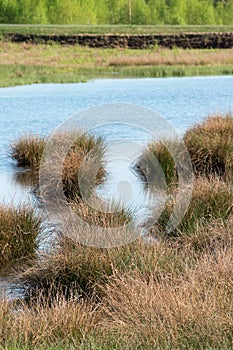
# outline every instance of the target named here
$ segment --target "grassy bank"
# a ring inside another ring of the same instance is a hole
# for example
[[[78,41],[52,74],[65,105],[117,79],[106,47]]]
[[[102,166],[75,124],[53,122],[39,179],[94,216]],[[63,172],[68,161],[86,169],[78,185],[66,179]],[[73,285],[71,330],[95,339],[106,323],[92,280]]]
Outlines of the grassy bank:
[[[71,35],[78,34],[104,34],[108,33],[113,34],[167,34],[197,32],[229,32],[233,31],[233,25],[88,25],[25,25],[13,24],[9,25],[5,24],[0,24],[0,33],[8,33],[31,34],[48,34],[46,35],[57,34]]]
[[[205,75],[233,75],[233,49],[199,50],[184,50],[175,48],[171,50],[156,47],[146,50],[112,49],[99,49],[75,46],[47,45],[17,44],[0,42],[0,86],[10,86],[37,83],[75,83],[95,78],[110,77],[155,77]]]

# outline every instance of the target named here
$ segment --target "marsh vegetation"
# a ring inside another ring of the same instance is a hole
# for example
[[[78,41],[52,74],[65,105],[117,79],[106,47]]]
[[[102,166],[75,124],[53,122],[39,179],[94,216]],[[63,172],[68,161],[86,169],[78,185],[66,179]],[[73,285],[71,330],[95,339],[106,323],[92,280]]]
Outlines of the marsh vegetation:
[[[187,213],[178,227],[168,235],[165,231],[165,225],[172,211],[176,195],[177,174],[174,164],[167,153],[166,144],[153,142],[148,145],[139,161],[148,162],[148,148],[160,162],[171,194],[158,221],[152,228],[150,232],[157,240],[148,241],[142,237],[129,244],[112,248],[88,247],[79,243],[67,232],[59,232],[56,236],[56,243],[49,253],[27,256],[27,260],[17,271],[16,279],[24,289],[24,299],[11,301],[1,298],[0,303],[0,345],[6,349],[54,348],[105,349],[201,349],[205,348],[226,349],[232,348],[233,292],[232,268],[233,240],[233,211],[232,171],[231,162],[233,132],[232,125],[232,115],[210,117],[200,124],[189,129],[183,136],[193,164],[195,177],[192,197]],[[7,261],[18,257],[18,251],[23,256],[36,249],[35,244],[41,222],[35,218],[33,209],[17,209],[1,207],[0,214],[1,225],[0,236],[0,246],[10,245]],[[133,213],[118,207],[114,217],[91,209],[79,200],[74,199],[70,200],[73,210],[94,226],[113,227],[120,231],[133,219]],[[96,143],[96,138],[85,139],[81,143],[84,149],[91,150]],[[22,239],[32,237],[32,242]]]

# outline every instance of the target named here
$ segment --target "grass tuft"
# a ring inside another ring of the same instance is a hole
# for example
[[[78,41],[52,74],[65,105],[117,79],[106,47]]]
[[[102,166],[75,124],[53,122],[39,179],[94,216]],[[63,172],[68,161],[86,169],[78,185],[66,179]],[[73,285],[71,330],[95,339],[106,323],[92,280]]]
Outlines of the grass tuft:
[[[105,240],[114,241],[121,243],[122,236],[122,232],[126,232],[125,227],[132,219],[131,212],[119,207],[115,205],[115,212],[100,212],[80,202],[72,202],[72,210],[74,214],[89,224],[88,228],[82,227],[80,223],[76,224],[71,222],[71,218],[65,217],[68,220],[67,225],[63,225],[63,233],[59,235],[57,248],[49,254],[43,255],[35,260],[32,265],[31,261],[20,275],[19,279],[26,287],[26,295],[28,299],[37,298],[40,293],[48,298],[55,297],[58,292],[67,297],[76,294],[86,297],[92,298],[97,297],[100,291],[97,284],[103,285],[119,266],[121,259],[126,259],[126,251],[130,251],[131,248],[126,247],[110,249],[95,247],[95,235],[104,234],[97,230],[100,228],[110,229],[103,238],[102,244],[107,243]],[[86,246],[79,243],[90,238]]]
[[[62,132],[53,136],[52,146],[53,148],[52,153],[54,158],[52,164],[51,161],[48,168],[44,167],[42,160],[43,155],[49,151],[46,147],[48,141],[47,138],[40,138],[37,136],[24,136],[22,137],[11,145],[11,157],[16,160],[19,166],[30,166],[33,172],[34,178],[39,180],[39,176],[37,175],[39,168],[48,173],[46,177],[51,178],[52,173],[51,189],[44,189],[44,194],[46,190],[51,190],[51,194],[55,190],[57,185],[62,181],[64,194],[68,199],[73,199],[77,196],[82,196],[79,185],[81,181],[85,190],[92,192],[94,187],[104,181],[105,175],[105,171],[102,160],[105,150],[102,138],[91,135],[84,134],[76,130],[71,131]],[[57,173],[57,165],[61,158],[61,155],[64,149],[66,149],[67,139],[73,141],[65,156],[61,173]],[[82,173],[79,172],[81,165],[82,167]],[[93,179],[94,176],[94,181],[89,181]]]
[[[81,301],[74,297],[66,300],[62,297],[53,300],[50,305],[41,297],[35,305],[31,306],[22,301],[17,305],[11,302],[0,300],[0,344],[3,349],[47,349],[65,349],[68,342],[73,350],[79,346],[84,340],[86,335],[92,331],[93,326],[96,322],[96,311],[91,309],[91,305]]]
[[[147,184],[149,188],[157,187],[158,188],[164,187],[164,186],[177,183],[178,179],[178,170],[182,177],[187,178],[189,172],[185,169],[186,159],[185,148],[181,140],[173,140],[153,141],[147,145],[142,154],[139,158],[136,165],[136,171],[139,175]]]
[[[40,138],[39,136],[25,135],[11,145],[11,149],[10,153],[12,158],[16,160],[18,166],[29,166],[35,168],[37,168],[40,164],[41,159],[45,148],[46,143],[46,139]]]
[[[173,231],[165,232],[166,225],[173,212],[174,205],[176,204],[176,198],[175,194],[169,198],[161,215],[155,227],[156,227],[155,231],[159,231],[162,236],[169,236],[192,235],[197,230],[199,226],[208,225],[213,219],[225,221],[230,217],[233,209],[233,190],[231,185],[218,179],[207,180],[200,177],[195,180],[193,190],[192,197],[187,211],[181,223]],[[179,211],[182,211],[182,203],[179,203]],[[185,186],[183,190],[185,197]]]
[[[232,290],[233,286],[232,279],[232,249],[219,252],[214,256],[202,256],[196,266],[186,269],[182,277],[159,281],[153,278],[153,273],[148,277],[141,274],[117,276],[106,286],[105,291],[106,296],[103,305],[102,331],[105,337],[111,336],[126,349],[205,349],[230,349],[232,345]]]
[[[192,161],[195,174],[205,176],[219,176],[225,179],[233,180],[233,116],[229,113],[224,116],[218,115],[210,116],[201,124],[195,126],[188,130],[184,136],[184,141],[188,149]]]
[[[0,260],[1,264],[8,263],[20,258],[26,257],[32,254],[34,254],[38,246],[38,237],[42,230],[42,219],[37,216],[34,209],[26,206],[21,206],[16,208],[12,207],[7,207],[1,204],[0,209]]]

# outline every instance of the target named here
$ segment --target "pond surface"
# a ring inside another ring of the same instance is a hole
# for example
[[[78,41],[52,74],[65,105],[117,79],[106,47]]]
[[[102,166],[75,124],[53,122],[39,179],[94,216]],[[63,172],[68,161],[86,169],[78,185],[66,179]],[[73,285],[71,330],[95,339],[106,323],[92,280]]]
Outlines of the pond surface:
[[[92,106],[108,103],[125,102],[140,105],[151,109],[157,112],[163,117],[177,130],[178,134],[182,135],[186,129],[195,123],[199,122],[209,114],[213,113],[233,111],[233,76],[219,76],[217,77],[206,77],[147,79],[109,79],[97,80],[82,84],[44,84],[4,88],[0,88],[0,202],[17,202],[23,200],[31,200],[28,196],[28,188],[19,184],[20,170],[16,169],[9,156],[9,145],[21,135],[28,133],[43,135],[47,135],[53,130],[75,113]],[[132,128],[127,129],[118,127],[103,130],[103,134],[106,140],[119,138],[146,143],[149,139],[148,135],[136,131]],[[146,127],[153,123],[149,114],[147,118],[143,118],[141,127]],[[93,121],[98,123],[97,117],[93,114]],[[135,199],[141,196],[136,192]],[[106,188],[111,192],[109,183]],[[114,168],[112,163],[110,167],[112,172]],[[132,119],[124,122],[132,122]],[[138,188],[139,194],[142,189]]]

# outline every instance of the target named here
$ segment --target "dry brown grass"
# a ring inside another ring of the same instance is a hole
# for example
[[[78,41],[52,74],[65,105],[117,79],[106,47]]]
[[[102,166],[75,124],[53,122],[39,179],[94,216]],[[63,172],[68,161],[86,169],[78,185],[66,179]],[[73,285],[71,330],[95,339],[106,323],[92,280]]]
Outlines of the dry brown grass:
[[[195,241],[185,238],[174,241],[167,241],[150,244],[141,239],[130,245],[113,249],[102,249],[83,247],[64,237],[59,249],[47,256],[42,257],[23,273],[27,286],[36,287],[35,299],[30,299],[28,303],[12,304],[0,300],[0,341],[6,348],[24,346],[40,348],[55,346],[85,349],[99,348],[104,349],[210,349],[232,349],[233,307],[233,278],[232,274],[233,264],[232,256],[233,252],[232,230],[233,216],[227,222],[213,221],[206,232],[203,226],[197,234],[204,234],[206,239],[206,247],[198,250]]]
[[[167,49],[160,49],[146,53],[136,54],[127,55],[122,54],[116,57],[112,58],[110,57],[108,64],[111,66],[147,66],[166,65],[170,66],[175,65],[193,66],[216,65],[224,65],[233,64],[233,51],[231,50],[224,51],[214,50],[210,51],[204,50],[201,51],[197,50],[189,50],[175,49],[171,50]]]
[[[216,250],[223,249],[223,250],[233,246],[233,215],[231,215],[226,221],[213,219],[208,225],[201,223],[197,229],[192,231],[191,234],[181,233],[179,237],[176,237],[170,240],[171,247],[180,251],[185,251],[187,255],[189,251],[191,255],[196,253],[198,257],[198,255],[204,253],[212,255]]]
[[[125,344],[125,348],[136,349],[140,343],[141,348],[182,349],[201,349],[205,348],[224,349],[231,349],[233,339],[232,335],[233,319],[233,280],[232,275],[233,263],[232,256],[233,252],[232,248],[227,250],[219,250],[214,256],[203,255],[195,267],[187,268],[182,277],[169,280],[163,279],[159,281],[151,274],[149,278],[139,273],[120,276],[115,277],[105,289],[106,296],[103,302],[103,328],[105,336],[109,334],[113,335],[119,344]]]
[[[23,302],[15,305],[14,303],[1,300],[0,303],[0,347],[8,349],[10,347],[18,349],[22,347],[33,348],[43,347],[44,349],[49,347],[58,345],[62,347],[70,343],[75,347],[79,345],[87,334],[91,332],[96,321],[96,312],[92,309],[91,305],[75,299],[65,300],[62,296],[49,305],[40,300],[32,307],[27,305]]]
[[[233,49],[215,50],[184,50],[175,48],[174,50],[159,48],[154,48],[147,50],[138,50],[118,49],[95,49],[86,47],[53,45],[52,46],[44,45],[36,45],[23,43],[19,44],[0,42],[0,64],[13,65],[11,64],[24,65],[41,65],[57,67],[88,67],[125,66],[182,65],[203,66],[207,65],[220,66],[233,65]]]
[[[54,135],[51,142],[45,150],[45,152],[50,152],[53,158],[53,159],[41,165],[41,169],[45,177],[51,178],[51,182],[48,187],[44,189],[44,196],[47,190],[48,192],[48,196],[55,196],[56,191],[62,180],[63,191],[66,197],[70,199],[74,199],[78,196],[82,198],[82,194],[80,190],[80,182],[86,195],[90,195],[94,191],[95,186],[103,182],[105,177],[105,170],[103,164],[103,157],[105,150],[102,138],[92,135],[88,135],[76,130],[68,131],[60,132]],[[64,156],[64,160],[60,158]],[[52,152],[49,151],[51,147]],[[61,165],[61,159],[63,162]]]
[[[24,284],[27,298],[30,300],[37,299],[41,294],[50,299],[61,293],[67,298],[71,295],[76,294],[93,301],[101,301],[103,296],[105,287],[114,276],[120,276],[126,273],[136,272],[141,274],[147,278],[152,274],[156,280],[161,282],[163,279],[173,281],[182,277],[186,269],[196,265],[202,255],[214,256],[217,251],[231,249],[233,241],[232,220],[232,215],[226,222],[214,220],[206,227],[203,225],[190,235],[182,235],[178,238],[173,240],[157,242],[150,244],[142,239],[138,240],[133,243],[120,247],[108,249],[104,248],[85,247],[73,240],[68,236],[63,236],[59,237],[60,245],[50,254],[41,256],[27,267],[20,273],[19,280]]]

